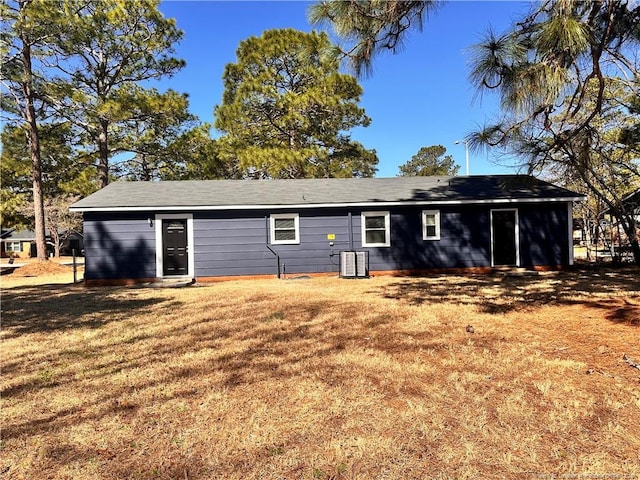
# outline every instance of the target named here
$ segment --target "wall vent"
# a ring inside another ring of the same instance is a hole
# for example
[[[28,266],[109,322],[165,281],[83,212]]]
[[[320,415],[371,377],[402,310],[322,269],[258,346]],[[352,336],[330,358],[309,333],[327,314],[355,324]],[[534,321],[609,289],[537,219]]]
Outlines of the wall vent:
[[[367,278],[369,269],[368,260],[368,251],[342,251],[340,254],[340,276],[343,278]]]

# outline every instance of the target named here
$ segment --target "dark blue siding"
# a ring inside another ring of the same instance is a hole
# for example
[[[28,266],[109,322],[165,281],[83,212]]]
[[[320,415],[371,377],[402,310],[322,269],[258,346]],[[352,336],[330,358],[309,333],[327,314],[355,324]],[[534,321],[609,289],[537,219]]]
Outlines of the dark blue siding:
[[[288,273],[338,272],[339,251],[348,249],[348,227],[346,211],[295,211],[299,214],[300,232],[300,244],[292,245],[271,245],[268,238],[269,232],[269,216],[273,213],[286,213],[286,210],[271,210],[248,213],[230,211],[198,213],[194,216],[195,267],[197,277],[244,275],[277,274],[277,258],[268,247],[280,256],[280,260],[283,270]],[[331,233],[335,235],[334,248],[330,247],[327,237]],[[331,256],[332,250],[336,256]]]
[[[149,226],[147,219],[151,215],[144,213],[139,214],[119,213],[100,214],[96,213],[84,213],[85,278],[89,280],[108,279],[131,279],[152,278],[156,276],[155,255],[155,230]]]
[[[473,267],[490,265],[490,247],[489,208],[474,206],[441,207],[434,206],[390,209],[391,219],[391,247],[363,248],[370,252],[370,270],[405,270],[416,269]],[[441,227],[440,240],[422,240],[422,210],[440,210]],[[361,218],[359,210],[354,217],[356,248],[361,249]]]
[[[541,206],[534,204],[528,204],[519,207],[521,265],[527,267],[538,265],[567,265],[569,261],[569,245],[567,217],[568,211],[566,204],[554,204]]]
[[[184,212],[193,214],[195,277],[209,277],[247,275],[277,275],[277,260],[271,249],[279,255],[284,271],[289,274],[339,272],[339,252],[351,248],[369,251],[371,271],[432,269],[470,267],[489,267],[491,263],[491,242],[490,211],[495,205],[479,205],[428,206],[358,209],[323,209],[234,211]],[[86,279],[129,279],[155,277],[155,229],[149,226],[146,218],[155,217],[155,212],[133,213],[85,214]],[[566,203],[530,203],[507,205],[518,210],[521,265],[526,267],[567,265],[569,259]],[[362,248],[361,215],[363,211],[389,211],[391,216],[391,247]],[[269,238],[269,214],[288,212],[299,214],[300,243],[293,245],[271,245]],[[440,210],[440,240],[422,240],[421,210]],[[336,237],[331,241],[327,237],[330,233]],[[349,232],[349,212],[352,226]]]
[[[197,212],[194,217],[195,277],[210,277],[214,276],[276,274],[276,264],[275,257],[266,249],[265,224],[264,218],[260,214],[240,212]]]

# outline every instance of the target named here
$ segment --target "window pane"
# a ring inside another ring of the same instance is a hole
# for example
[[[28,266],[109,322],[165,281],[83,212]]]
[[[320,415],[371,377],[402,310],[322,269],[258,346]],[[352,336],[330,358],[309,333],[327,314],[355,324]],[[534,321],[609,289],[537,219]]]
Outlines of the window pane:
[[[428,214],[426,215],[425,216],[425,221],[426,225],[435,225],[435,215],[433,214]]]
[[[276,218],[275,221],[275,228],[276,230],[281,229],[293,230],[295,227],[295,222],[293,218]]]
[[[374,229],[372,228],[380,229],[384,229],[385,227],[385,217],[383,216],[368,216],[366,217],[365,218],[365,228],[368,229]]]
[[[288,244],[294,244],[299,243],[298,218],[297,214],[275,214],[271,216],[271,229],[270,233],[271,241],[275,243]]]
[[[384,230],[367,230],[366,233],[366,243],[371,244],[382,244],[386,243],[385,232]]]
[[[275,240],[278,241],[291,240],[295,240],[295,230],[277,230],[273,233],[275,233]]]
[[[427,225],[426,228],[426,236],[429,237],[435,237],[436,235],[436,226],[434,225]]]

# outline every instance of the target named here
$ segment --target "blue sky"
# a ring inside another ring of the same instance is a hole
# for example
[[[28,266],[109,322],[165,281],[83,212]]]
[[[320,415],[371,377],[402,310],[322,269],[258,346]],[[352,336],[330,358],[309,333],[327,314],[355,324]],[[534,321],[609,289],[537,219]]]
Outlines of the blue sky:
[[[364,90],[360,105],[372,120],[370,127],[353,129],[350,136],[368,148],[376,150],[379,158],[377,177],[397,176],[399,166],[411,158],[421,147],[442,144],[461,167],[460,174],[465,173],[465,146],[454,142],[497,115],[496,99],[485,95],[481,102],[474,100],[474,90],[468,79],[469,46],[479,42],[489,27],[500,34],[529,9],[527,3],[504,1],[454,1],[445,3],[426,23],[423,31],[412,33],[402,52],[395,55],[385,54],[376,60],[373,76],[359,81]],[[236,62],[235,52],[240,41],[269,29],[290,28],[309,31],[313,28],[307,21],[307,12],[310,2],[290,1],[201,1],[165,0],[160,7],[165,16],[175,18],[180,29],[184,31],[184,38],[176,47],[176,55],[187,62],[186,67],[172,78],[161,81],[159,88],[169,88],[189,94],[191,111],[203,121],[212,122],[214,105],[221,103],[223,90],[222,75],[226,64]],[[470,174],[514,173],[513,168],[493,162],[488,154],[470,152]]]

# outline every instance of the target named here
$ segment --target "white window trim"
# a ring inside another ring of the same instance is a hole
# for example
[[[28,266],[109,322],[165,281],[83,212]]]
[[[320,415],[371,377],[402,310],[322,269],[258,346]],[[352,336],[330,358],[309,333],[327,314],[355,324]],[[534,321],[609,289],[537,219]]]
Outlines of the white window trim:
[[[422,226],[423,240],[440,240],[440,210],[422,210]],[[435,227],[436,231],[435,235],[431,236],[427,236],[427,226],[426,219],[427,215],[435,215]]]
[[[389,211],[373,211],[369,212],[361,212],[361,227],[362,247],[390,247],[390,215]],[[366,243],[366,224],[365,219],[370,216],[384,216],[385,220],[385,236],[386,242],[382,243]]]
[[[283,213],[279,214],[270,214],[270,243],[273,245],[283,245],[300,244],[299,214],[295,213]],[[295,238],[292,240],[276,240],[275,235],[275,219],[284,219],[289,219],[293,218],[294,220]]]
[[[5,242],[5,250],[6,252],[17,253],[21,253],[22,251],[22,242],[18,240],[10,240]],[[15,250],[14,247],[15,244],[18,244],[18,250]]]
[[[156,278],[166,278],[163,273],[163,255],[162,232],[162,220],[171,219],[186,219],[187,223],[187,244],[188,266],[187,277],[195,277],[194,237],[193,214],[188,213],[184,214],[155,214],[154,224],[155,232],[156,264]]]

